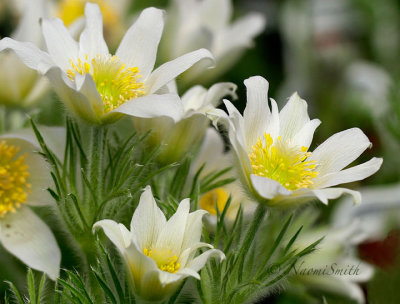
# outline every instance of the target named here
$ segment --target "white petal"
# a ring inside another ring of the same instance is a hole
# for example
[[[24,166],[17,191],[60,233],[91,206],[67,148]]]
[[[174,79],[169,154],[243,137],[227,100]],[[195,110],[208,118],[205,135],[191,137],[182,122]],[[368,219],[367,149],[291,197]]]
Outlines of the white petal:
[[[251,174],[250,176],[252,184],[252,185],[259,195],[266,199],[272,199],[279,195],[289,196],[292,192],[287,189],[281,185],[281,184],[276,181],[266,177],[256,176],[258,175]]]
[[[199,248],[207,247],[207,248],[211,249],[215,248],[211,245],[206,243],[200,242],[195,243],[197,244],[193,244],[193,246],[188,248],[184,249],[180,255],[179,258],[178,262],[181,264],[181,267],[186,267],[187,262],[193,258]]]
[[[296,135],[292,138],[291,142],[293,145],[305,147],[310,147],[316,128],[322,123],[319,119],[313,119],[305,124],[301,129],[300,131],[296,133]]]
[[[55,91],[61,99],[73,113],[86,120],[93,123],[100,123],[100,118],[96,114],[94,110],[91,102],[86,96],[72,88],[71,86],[66,84],[69,80],[58,67],[52,67],[46,74],[52,84]]]
[[[355,204],[360,204],[361,202],[361,196],[360,192],[344,188],[327,188],[323,189],[318,189],[312,190],[315,195],[322,203],[327,204],[329,199],[334,199],[338,198],[344,194],[348,194],[352,195]]]
[[[165,248],[170,249],[172,253],[176,254],[180,254],[185,233],[185,230],[189,213],[190,205],[190,199],[183,199],[180,203],[178,208],[176,212],[168,221],[158,236],[155,248]]]
[[[40,44],[42,38],[42,34],[39,22],[39,19],[47,15],[47,4],[45,0],[38,0],[34,1],[26,1],[24,11],[21,19],[19,23],[18,27],[11,37],[19,41],[28,41],[38,45]]]
[[[201,279],[199,274],[195,271],[189,268],[183,268],[183,269],[178,271],[178,274],[184,277],[188,277],[190,276],[195,278],[199,280]]]
[[[193,212],[188,215],[187,221],[185,229],[184,238],[182,244],[182,250],[186,250],[184,249],[191,247],[195,244],[199,242],[201,237],[203,224],[202,221],[203,216],[208,213],[207,211],[203,210],[198,210],[194,212]]]
[[[172,273],[161,271],[158,269],[154,269],[153,271],[147,272],[143,275],[142,279],[140,292],[137,292],[140,297],[144,300],[148,300],[144,303],[160,303],[164,300],[170,296],[176,291],[180,284],[180,282],[188,275],[181,275],[177,273]]]
[[[86,3],[85,9],[86,25],[80,37],[79,44],[79,57],[84,58],[87,54],[89,58],[93,58],[99,55],[104,55],[109,54],[108,48],[103,36],[103,24],[102,15],[99,6],[96,4],[90,3]]]
[[[46,53],[40,50],[37,46],[32,43],[28,42],[20,42],[9,38],[5,38],[0,41],[0,51],[9,49],[15,52],[22,62],[30,68],[38,71],[43,74],[47,72],[50,67],[55,65],[49,54]]]
[[[271,135],[271,137],[275,140],[280,134],[280,117],[279,113],[278,106],[275,100],[271,98],[270,100],[271,102],[271,115],[269,120],[270,120],[268,124],[266,133]]]
[[[210,104],[214,106],[215,107],[219,106],[221,102],[223,97],[229,96],[233,98],[233,99],[237,99],[236,91],[237,89],[237,85],[233,83],[225,82],[227,83],[218,83],[213,85],[207,92],[206,100],[206,104]]]
[[[131,230],[136,236],[140,249],[143,250],[147,247],[149,249],[153,247],[158,237],[162,230],[165,230],[166,220],[164,215],[157,205],[149,186],[147,186],[142,194],[140,198],[139,204],[134,213],[131,222]]]
[[[218,33],[213,51],[218,60],[224,59],[224,57],[233,56],[230,54],[239,54],[239,56],[244,49],[252,46],[254,38],[262,32],[265,26],[265,17],[261,14],[253,13],[245,16],[237,20],[233,25]]]
[[[121,43],[116,53],[117,56],[129,67],[138,67],[145,80],[151,72],[153,70],[156,58],[158,46],[160,41],[164,25],[163,15],[163,11],[155,8],[146,8],[141,14],[136,22],[132,25],[123,38]]]
[[[372,159],[364,163],[341,171],[328,174],[320,178],[319,182],[314,186],[324,188],[346,183],[362,180],[372,175],[377,172],[380,168],[382,164],[383,160],[382,158],[372,158]]]
[[[102,100],[92,76],[89,74],[82,75],[78,74],[77,76],[76,74],[75,80],[77,87],[78,91],[88,98],[89,101],[97,117],[100,117],[104,115],[104,107],[103,100]]]
[[[289,141],[293,139],[298,132],[298,131],[302,129],[304,125],[310,121],[307,110],[307,102],[303,100],[296,93],[291,96],[289,100],[280,113],[280,135],[283,141]]]
[[[172,118],[176,122],[182,118],[183,114],[183,107],[178,95],[174,94],[165,94],[161,95],[154,94],[146,96],[140,97],[129,101],[123,104],[114,110],[109,113],[120,113],[136,117],[147,118],[152,118],[162,116],[166,116]]]
[[[204,49],[201,49],[184,55],[166,63],[157,68],[149,77],[145,84],[150,94],[156,91],[168,83],[187,70],[199,61],[206,60],[210,67],[214,62],[214,58],[208,50]]]
[[[360,156],[364,150],[365,150],[372,144],[361,130],[357,128],[353,128],[335,134],[329,138],[323,143],[315,149],[309,159],[310,160],[316,160],[317,164],[317,170],[319,174],[315,179],[315,183],[318,183],[318,179],[326,174],[339,171],[348,165]]]
[[[51,231],[43,221],[27,207],[23,206],[14,213],[10,213],[0,220],[0,240],[5,249],[6,249],[31,268],[44,272],[53,280],[57,279],[59,275],[61,254],[56,241]]]
[[[245,127],[246,145],[248,147],[250,147],[256,143],[258,137],[262,137],[266,131],[269,120],[271,113],[268,104],[268,93],[269,85],[268,81],[263,78],[259,76],[255,76],[248,79],[244,81],[247,89],[247,104],[243,115]]]
[[[54,62],[65,71],[71,67],[70,60],[76,61],[78,57],[78,43],[73,39],[61,20],[59,19],[54,19],[50,20],[44,19],[42,21],[42,27],[43,33],[48,51]]]
[[[201,2],[200,1],[201,6],[199,8],[204,25],[213,31],[218,31],[225,28],[227,26],[230,19],[232,15],[232,4],[231,0],[206,0]],[[197,9],[194,6],[193,9]]]
[[[207,91],[204,87],[198,85],[191,88],[185,92],[181,99],[184,106],[185,113],[186,113],[191,110],[198,111],[203,105]]]
[[[217,258],[221,261],[225,259],[225,256],[223,252],[217,249],[211,249],[198,256],[189,263],[188,262],[187,268],[189,268],[197,272],[202,268],[203,268],[206,263],[208,259],[213,257]]]
[[[131,245],[132,236],[128,229],[122,224],[117,223],[112,220],[105,219],[97,222],[93,225],[93,231],[101,227],[106,235],[110,240],[119,250],[123,255],[126,249]]]

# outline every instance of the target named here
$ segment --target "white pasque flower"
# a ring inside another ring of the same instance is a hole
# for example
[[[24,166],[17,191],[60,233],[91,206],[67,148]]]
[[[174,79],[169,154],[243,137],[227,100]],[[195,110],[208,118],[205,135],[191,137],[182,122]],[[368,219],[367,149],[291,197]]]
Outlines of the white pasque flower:
[[[268,205],[280,205],[291,204],[293,198],[299,202],[315,197],[327,205],[329,199],[339,198],[344,192],[353,195],[355,202],[360,203],[361,197],[359,192],[343,188],[332,187],[337,185],[365,179],[379,170],[382,163],[382,158],[374,158],[362,164],[349,168],[343,169],[357,159],[372,144],[359,128],[353,128],[337,133],[329,138],[312,152],[308,152],[315,130],[321,122],[317,119],[310,120],[307,111],[307,103],[296,94],[292,95],[283,109],[279,112],[275,101],[271,100],[271,111],[268,104],[268,83],[264,78],[258,76],[246,79],[245,84],[247,88],[247,103],[243,117],[229,101],[224,101],[229,113],[229,118],[224,114],[220,114],[223,121],[227,123],[229,130],[229,138],[236,156],[240,173],[243,181],[248,190],[260,200],[265,200]]]
[[[216,257],[221,260],[225,258],[224,254],[209,244],[200,242],[202,227],[202,217],[206,212],[202,209],[189,214],[190,204],[189,199],[182,200],[175,214],[167,221],[164,215],[157,205],[152,194],[149,185],[143,193],[138,206],[134,213],[132,218],[130,231],[123,225],[110,220],[102,220],[94,224],[94,228],[102,228],[107,236],[119,250],[126,263],[132,278],[134,291],[140,298],[150,301],[162,300],[170,296],[179,286],[185,278],[190,277],[200,279],[198,272],[205,264],[209,258]],[[211,249],[201,254],[196,256],[197,249],[206,247]]]
[[[328,226],[312,226],[308,228],[309,230],[302,233],[293,245],[294,249],[301,250],[323,237],[324,238],[318,246],[317,250],[299,260],[292,270],[291,274],[295,275],[294,280],[304,285],[308,288],[341,295],[349,298],[359,303],[365,303],[365,296],[359,284],[364,283],[369,281],[373,275],[374,271],[373,267],[369,264],[361,260],[357,255],[357,245],[366,239],[358,220],[353,222],[345,226],[336,227],[335,222]],[[297,220],[297,224],[294,224],[292,228],[297,229],[305,223],[309,223],[317,212],[312,209],[304,212]]]
[[[15,53],[11,52],[0,53],[0,104],[27,107],[40,100],[40,99],[49,88],[47,80],[43,78],[35,71],[27,67],[18,57]],[[24,3],[24,9],[20,20],[18,26],[12,34],[12,37],[16,40],[26,42],[30,42],[38,46],[42,45],[42,39],[40,31],[39,19],[46,16],[47,1],[43,0],[31,0]]]
[[[199,83],[199,81],[209,83],[220,76],[228,70],[238,61],[245,51],[253,45],[254,38],[262,32],[265,26],[265,17],[259,13],[250,13],[231,23],[233,12],[232,0],[173,0],[171,7],[168,11],[168,16],[166,30],[161,46],[161,55],[167,60],[177,57],[201,47],[209,49],[216,59],[216,67],[209,74],[200,63],[183,75],[183,80],[190,83],[194,82]]]
[[[170,117],[144,118],[134,118],[133,121],[136,129],[139,133],[144,134],[151,130],[151,132],[146,139],[148,144],[152,146],[162,145],[158,158],[161,163],[170,163],[180,161],[188,152],[192,152],[198,148],[211,121],[205,116],[209,112],[213,112],[222,101],[222,98],[226,96],[236,97],[235,93],[237,86],[232,83],[218,83],[207,89],[201,86],[195,86],[187,91],[182,97],[180,104],[183,115],[177,122]],[[175,93],[177,89],[171,86],[168,91]]]
[[[47,76],[58,94],[70,110],[82,118],[92,123],[101,124],[115,121],[124,114],[141,117],[169,116],[176,120],[180,118],[182,114],[179,97],[175,94],[156,94],[162,92],[162,88],[180,74],[202,59],[208,59],[211,63],[213,57],[207,50],[203,49],[187,54],[164,64],[153,71],[157,54],[157,50],[164,26],[163,11],[153,8],[148,8],[143,11],[138,19],[127,32],[121,42],[114,56],[110,54],[103,37],[103,27],[102,18],[98,4],[87,3],[85,9],[86,25],[80,37],[79,43],[73,39],[60,19],[42,20],[42,30],[47,47],[48,53],[42,51],[32,44],[19,42],[6,37],[0,41],[0,50],[9,49],[13,50],[29,68],[35,69]]]
[[[45,272],[53,281],[59,276],[61,256],[57,243],[50,229],[28,206],[44,206],[51,202],[51,198],[46,189],[52,184],[48,166],[43,158],[37,153],[38,149],[32,143],[17,135],[2,135],[0,139],[0,242],[6,250],[17,257],[24,263],[34,269]]]

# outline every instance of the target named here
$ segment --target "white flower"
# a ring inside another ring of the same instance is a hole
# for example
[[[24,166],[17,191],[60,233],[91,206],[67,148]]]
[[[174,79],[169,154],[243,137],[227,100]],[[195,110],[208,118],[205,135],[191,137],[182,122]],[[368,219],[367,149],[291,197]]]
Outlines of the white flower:
[[[210,226],[215,227],[217,218],[216,219],[217,212],[216,207],[222,214],[230,195],[231,197],[231,202],[225,216],[226,223],[230,224],[235,220],[238,210],[242,206],[245,218],[250,216],[255,210],[256,204],[247,197],[239,182],[235,182],[216,188],[205,193],[199,198],[199,208],[203,209],[209,212],[209,216],[206,217]],[[191,170],[192,178],[203,165],[204,166],[199,176],[200,179],[211,173],[220,171],[231,166],[232,160],[232,152],[225,152],[225,145],[221,137],[216,130],[212,128],[208,128],[203,142],[198,154],[192,163]],[[236,178],[236,172],[232,170],[222,177],[225,178]]]
[[[169,117],[160,117],[148,119],[142,118],[134,118],[133,121],[136,129],[139,133],[144,134],[151,130],[151,132],[146,139],[148,144],[152,146],[162,145],[158,158],[161,163],[170,163],[180,161],[188,152],[192,152],[198,148],[210,123],[205,114],[214,111],[221,102],[223,97],[228,96],[235,98],[236,85],[232,83],[217,83],[207,90],[201,86],[196,86],[190,89],[182,96],[180,104],[183,115],[179,121],[175,121]],[[174,88],[170,88],[169,92],[176,92]]]
[[[119,118],[124,114],[141,117],[154,117],[163,115],[171,117],[175,120],[179,119],[182,114],[178,96],[174,94],[156,94],[168,83],[180,74],[202,59],[212,60],[212,55],[206,50],[202,49],[185,55],[162,65],[153,71],[158,47],[164,25],[162,11],[154,8],[145,9],[137,20],[127,32],[121,42],[115,56],[110,55],[103,37],[103,29],[102,18],[99,7],[89,2],[85,7],[86,26],[80,37],[79,43],[74,40],[60,19],[42,20],[42,29],[48,52],[43,52],[32,44],[15,41],[9,38],[5,38],[0,41],[0,50],[9,49],[13,50],[27,66],[44,74],[48,77],[57,93],[72,112],[91,123],[100,124],[112,122]]]
[[[42,157],[36,153],[38,149],[31,143],[17,135],[2,135],[0,139],[0,242],[4,248],[14,255],[31,268],[47,273],[50,278],[54,280],[59,276],[61,254],[55,239],[51,231],[43,221],[31,210],[28,206],[42,206],[51,203],[51,198],[46,189],[52,184],[48,166]]]
[[[296,94],[292,95],[283,109],[279,112],[275,101],[271,100],[272,110],[268,104],[268,82],[263,78],[258,76],[247,79],[245,83],[247,90],[247,104],[243,117],[229,101],[225,101],[229,114],[229,118],[220,113],[222,121],[226,121],[229,129],[229,137],[236,156],[242,180],[249,191],[260,200],[265,200],[268,205],[282,205],[305,201],[315,197],[327,205],[329,199],[337,198],[344,193],[352,194],[356,203],[362,202],[359,192],[343,188],[332,187],[341,184],[361,180],[375,173],[380,167],[382,163],[382,158],[373,158],[367,162],[350,168],[344,169],[361,155],[372,144],[360,129],[354,128],[337,133],[329,138],[312,152],[307,151],[311,144],[314,132],[321,122],[317,119],[310,120],[307,111],[307,103]]]
[[[309,288],[337,294],[348,297],[359,303],[365,303],[364,293],[359,285],[361,283],[368,282],[373,275],[374,270],[372,266],[357,257],[357,246],[363,239],[364,235],[358,221],[353,221],[351,224],[341,227],[332,228],[327,226],[319,227],[313,227],[308,231],[301,234],[294,245],[294,249],[302,250],[314,242],[323,237],[324,238],[315,251],[308,255],[298,261],[290,274],[295,275],[295,280],[302,283]],[[302,214],[298,220],[299,226],[310,221],[316,210],[308,210]]]
[[[131,276],[135,293],[144,300],[155,301],[167,298],[175,291],[186,277],[193,277],[200,280],[198,272],[205,264],[210,257],[217,257],[222,260],[226,256],[219,250],[215,249],[209,244],[200,242],[202,227],[202,217],[206,212],[202,210],[189,213],[190,206],[189,199],[182,200],[176,213],[167,221],[164,215],[155,202],[150,187],[146,187],[132,218],[130,231],[123,225],[110,220],[103,220],[96,223],[93,228],[100,227],[119,250],[125,260]],[[211,248],[195,258],[197,250],[204,247]]]
[[[347,198],[340,201],[337,205],[333,213],[334,223],[335,227],[345,227],[356,221],[359,222],[359,225],[364,234],[364,239],[373,240],[381,240],[385,238],[390,231],[396,227],[397,223],[400,223],[400,183],[388,185],[370,186],[361,188],[360,192],[363,198],[363,204],[355,206],[351,204],[351,201]]]
[[[27,107],[38,101],[49,88],[47,80],[40,77],[37,72],[29,68],[12,52],[0,53],[0,103],[7,105]],[[40,46],[42,41],[40,30],[39,19],[46,15],[46,0],[33,0],[26,1],[22,16],[17,29],[13,32],[12,36],[15,40],[34,43],[35,45]]]
[[[209,74],[200,63],[183,75],[183,80],[190,82],[210,82],[220,76],[234,65],[240,58],[247,48],[252,47],[254,38],[263,31],[265,24],[265,17],[258,13],[251,13],[239,19],[232,23],[230,23],[233,11],[231,0],[206,0],[202,1],[194,0],[174,0],[170,9],[167,21],[166,32],[161,45],[161,54],[167,60],[177,57],[201,47],[209,49],[216,59],[216,68]]]

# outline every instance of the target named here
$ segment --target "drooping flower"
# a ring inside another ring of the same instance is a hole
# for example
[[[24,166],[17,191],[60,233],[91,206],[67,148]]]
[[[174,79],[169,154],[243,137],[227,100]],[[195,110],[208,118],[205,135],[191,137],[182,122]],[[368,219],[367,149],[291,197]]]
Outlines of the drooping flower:
[[[48,91],[49,87],[47,80],[40,77],[37,72],[29,68],[12,52],[0,53],[0,104],[4,104],[8,106],[27,107],[39,101],[42,96]],[[45,0],[33,0],[31,1],[26,1],[24,9],[18,26],[12,34],[12,37],[16,40],[26,42],[30,42],[40,47],[42,43],[40,30],[39,19],[46,16],[46,12],[47,4]]]
[[[148,119],[144,118],[134,118],[133,121],[136,129],[139,133],[144,134],[151,130],[151,132],[147,138],[147,143],[151,146],[155,146],[162,145],[158,158],[161,163],[170,163],[182,160],[184,156],[191,152],[193,153],[199,146],[211,121],[205,116],[209,112],[213,112],[218,105],[222,102],[222,97],[229,96],[236,98],[236,85],[232,83],[217,83],[207,90],[201,86],[196,86],[190,89],[182,96],[180,104],[183,114],[180,120],[175,121],[169,117],[160,117]],[[176,92],[174,88],[170,88],[170,92]]]
[[[39,150],[30,142],[17,135],[2,135],[0,139],[0,242],[5,249],[17,257],[24,263],[34,269],[45,272],[54,281],[59,275],[61,254],[55,239],[50,229],[28,206],[41,206],[49,204],[52,199],[46,189],[52,184],[48,166],[42,157],[35,152]]]
[[[188,199],[182,200],[176,213],[167,221],[164,215],[157,205],[152,194],[150,187],[146,187],[140,199],[139,205],[133,214],[130,231],[123,225],[110,220],[101,220],[95,224],[93,228],[102,228],[107,236],[119,250],[125,261],[133,283],[133,288],[137,296],[144,300],[151,301],[158,301],[168,298],[179,286],[185,278],[190,277],[200,279],[198,272],[205,264],[209,258],[216,257],[222,260],[225,255],[219,250],[215,249],[209,244],[200,242],[202,227],[202,217],[206,213],[203,209],[189,214],[190,204]],[[196,253],[199,248],[211,248],[197,257]]]
[[[259,13],[251,13],[246,15],[231,23],[233,9],[231,0],[206,0],[202,1],[192,0],[173,0],[168,11],[166,33],[161,44],[161,50],[160,54],[167,60],[177,57],[201,47],[209,49],[216,59],[216,66],[210,74],[201,64],[197,64],[194,68],[183,74],[183,81],[190,83],[197,82],[210,83],[227,71],[238,61],[245,51],[253,45],[254,38],[262,32],[265,26],[265,17]]]
[[[283,205],[292,203],[294,198],[298,203],[315,197],[327,205],[329,199],[334,199],[345,193],[352,194],[356,203],[362,202],[359,192],[333,186],[364,179],[375,173],[380,167],[382,163],[382,158],[373,158],[368,162],[349,168],[345,168],[358,158],[372,144],[360,129],[354,128],[340,132],[332,136],[319,146],[313,152],[309,151],[315,129],[319,126],[320,120],[316,119],[310,120],[307,111],[307,103],[296,94],[292,95],[283,109],[279,112],[275,101],[271,100],[271,111],[268,104],[268,83],[263,77],[251,77],[244,82],[247,88],[247,104],[243,117],[229,101],[225,101],[229,114],[229,118],[224,114],[219,114],[229,129],[229,136],[237,161],[242,180],[248,191],[259,200],[263,200],[270,205]]]
[[[155,63],[158,46],[164,26],[162,11],[154,8],[145,9],[123,38],[114,56],[110,54],[103,37],[103,27],[102,18],[98,4],[87,3],[85,8],[86,26],[80,37],[79,43],[74,40],[60,19],[42,20],[42,31],[48,49],[48,53],[41,51],[32,44],[19,42],[6,37],[0,41],[0,50],[9,49],[13,50],[27,66],[40,72],[48,77],[58,95],[71,111],[85,120],[95,124],[110,123],[120,118],[123,114],[141,117],[169,116],[176,120],[180,118],[182,114],[178,96],[174,94],[163,94],[162,89],[177,76],[202,59],[207,59],[211,62],[213,57],[207,50],[203,49],[187,54],[164,64],[153,71]]]

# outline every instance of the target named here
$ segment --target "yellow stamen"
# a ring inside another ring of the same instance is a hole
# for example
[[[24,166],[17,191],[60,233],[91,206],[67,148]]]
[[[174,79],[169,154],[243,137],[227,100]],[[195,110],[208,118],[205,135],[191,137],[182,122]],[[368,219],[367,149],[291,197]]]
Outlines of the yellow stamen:
[[[0,218],[4,217],[9,212],[15,212],[22,204],[26,203],[27,196],[30,191],[31,186],[28,182],[28,177],[30,176],[26,162],[27,155],[16,157],[16,155],[19,151],[19,148],[11,145],[7,145],[5,141],[1,141],[0,144]]]
[[[176,255],[172,255],[171,251],[163,249],[159,250],[144,248],[143,253],[147,256],[151,258],[155,261],[157,265],[160,270],[172,273],[176,273],[179,269],[180,267],[180,263],[176,262],[178,261],[178,257]]]
[[[84,60],[80,59],[76,62],[70,61],[72,68],[67,70],[67,76],[74,82],[77,73],[82,75],[89,74],[92,76],[98,91],[103,101],[105,113],[110,112],[127,101],[138,97],[144,95],[144,84],[137,80],[142,76],[138,75],[139,71],[138,67],[132,67],[128,68],[119,60],[117,56],[105,55],[98,55],[89,62],[87,54]]]
[[[200,208],[207,211],[211,214],[213,215],[217,215],[217,207],[220,213],[224,210],[226,204],[229,197],[229,194],[222,188],[216,188],[204,194],[200,199],[199,204]]]
[[[85,4],[88,2],[98,4],[103,15],[104,23],[106,27],[110,27],[114,26],[118,23],[120,18],[114,8],[110,5],[104,0],[92,0],[88,1],[84,0],[62,0],[59,6],[57,15],[63,21],[66,26],[68,26],[78,19],[84,15]]]
[[[254,174],[260,176],[267,177],[276,181],[289,190],[295,190],[301,188],[309,188],[313,183],[312,179],[318,175],[318,172],[314,170],[316,166],[316,161],[306,161],[311,156],[311,152],[307,152],[308,147],[292,147],[287,143],[283,142],[279,136],[275,143],[270,135],[271,134],[264,134],[264,139],[258,138],[257,143],[252,146],[252,151],[249,155]]]

